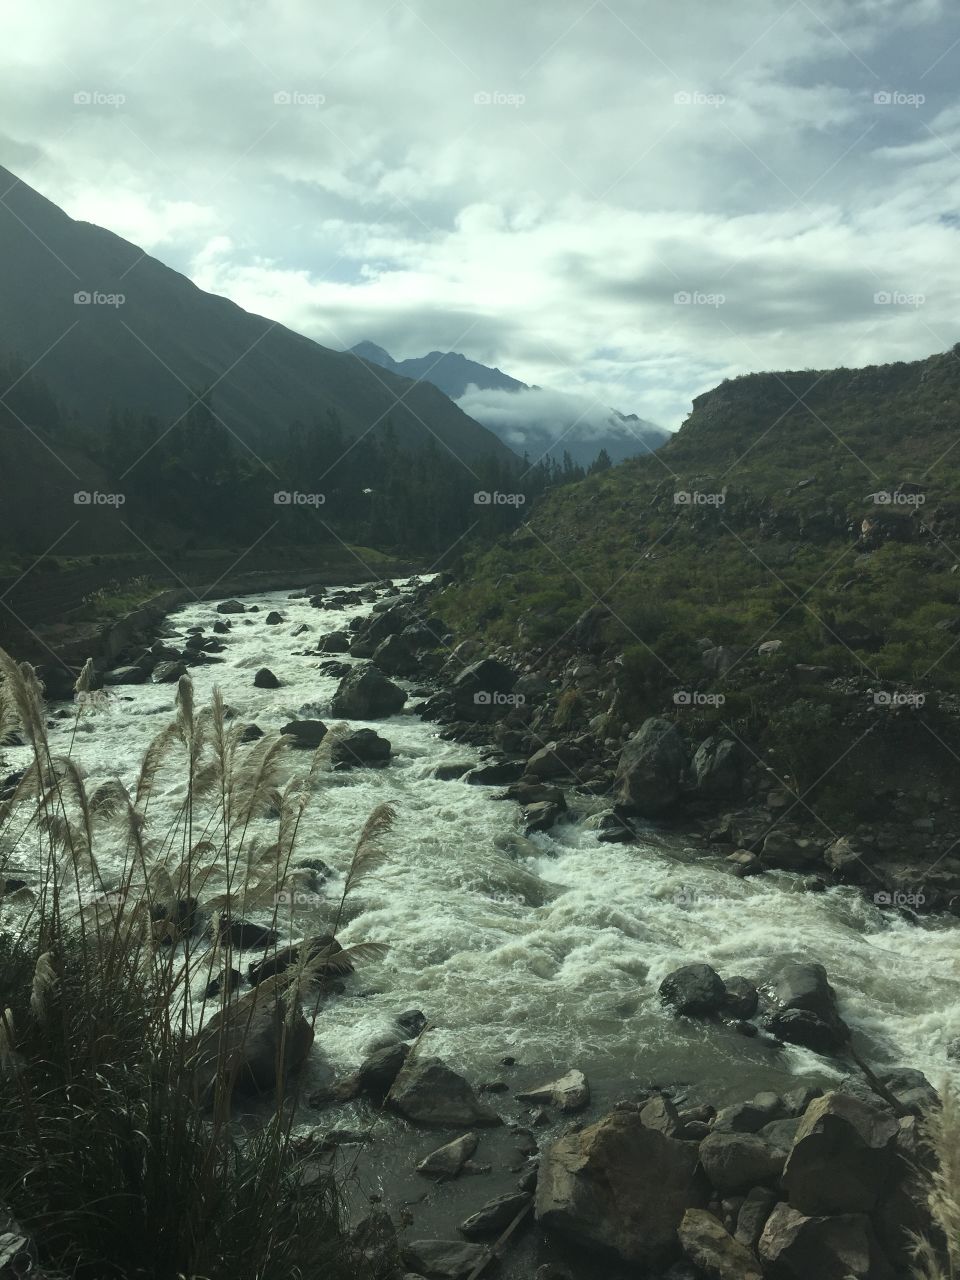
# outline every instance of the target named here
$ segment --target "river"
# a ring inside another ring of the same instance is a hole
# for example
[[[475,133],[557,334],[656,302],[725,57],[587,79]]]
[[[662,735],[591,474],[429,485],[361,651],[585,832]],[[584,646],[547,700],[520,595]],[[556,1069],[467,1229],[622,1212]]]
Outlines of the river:
[[[875,1066],[914,1065],[939,1084],[947,1070],[946,1044],[960,1033],[960,927],[954,919],[927,918],[919,926],[875,906],[850,887],[806,893],[799,877],[784,872],[737,880],[692,842],[650,826],[645,839],[633,845],[599,844],[591,816],[604,802],[568,795],[573,819],[526,842],[519,834],[517,805],[496,799],[498,789],[433,777],[439,764],[479,760],[477,750],[440,740],[437,729],[409,709],[369,725],[393,743],[388,767],[326,774],[301,826],[297,857],[321,858],[342,874],[364,821],[374,806],[388,800],[399,814],[384,867],[350,897],[341,942],[375,941],[389,944],[387,960],[363,968],[319,1013],[307,1087],[356,1068],[370,1044],[394,1032],[394,1015],[416,1006],[430,1018],[429,1049],[476,1082],[502,1079],[518,1090],[576,1066],[587,1073],[594,1096],[593,1116],[646,1084],[683,1085],[690,1099],[733,1100],[761,1088],[785,1088],[796,1075],[826,1083],[844,1076],[848,1067],[799,1048],[772,1049],[722,1027],[675,1019],[661,1008],[655,992],[662,977],[680,964],[706,960],[725,976],[761,977],[774,958],[788,953],[825,964],[861,1053]],[[220,661],[191,670],[198,706],[219,686],[228,705],[269,733],[300,716],[329,719],[329,701],[339,681],[317,671],[324,659],[309,651],[320,636],[371,610],[370,602],[329,613],[280,592],[245,598],[259,610],[235,617]],[[113,775],[133,786],[143,751],[172,709],[174,686],[149,684],[114,688],[82,722],[72,750],[92,786]],[[365,1185],[379,1184],[385,1195],[407,1180],[412,1156],[399,1122],[381,1119],[385,1156],[366,1163]],[[169,618],[164,633],[176,647],[193,627],[211,628],[217,601],[194,603]],[[168,773],[150,810],[153,823],[174,810],[184,795],[180,772]],[[472,1178],[453,1197],[470,1208],[513,1184],[496,1179],[481,1189]],[[325,1124],[371,1123],[355,1103],[322,1117]],[[323,906],[302,908],[301,929],[307,934],[330,916]],[[55,750],[65,750],[73,723],[53,719],[50,737]],[[283,683],[275,691],[253,687],[254,672],[267,665]],[[25,748],[4,752],[12,768],[26,760]],[[413,1142],[417,1154],[438,1144],[421,1134]],[[284,615],[280,626],[264,625],[272,608]],[[285,768],[303,767],[304,756],[293,751]],[[334,902],[342,883],[334,879],[325,890]]]

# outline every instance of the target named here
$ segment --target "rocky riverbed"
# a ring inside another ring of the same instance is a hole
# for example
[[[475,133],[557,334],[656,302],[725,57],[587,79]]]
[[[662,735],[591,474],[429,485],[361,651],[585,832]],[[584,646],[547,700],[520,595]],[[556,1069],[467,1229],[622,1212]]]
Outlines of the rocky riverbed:
[[[143,751],[171,708],[173,681],[189,670],[200,706],[217,686],[250,735],[285,729],[305,752],[341,721],[320,804],[312,807],[297,853],[314,877],[280,946],[329,927],[353,844],[371,808],[387,800],[399,811],[386,865],[351,899],[340,941],[388,943],[388,959],[348,977],[316,1014],[314,1047],[306,1060],[300,1132],[306,1148],[350,1171],[358,1216],[373,1201],[389,1211],[413,1266],[425,1275],[469,1275],[479,1226],[457,1229],[481,1210],[498,1233],[534,1193],[538,1161],[553,1171],[536,1207],[549,1236],[519,1229],[501,1274],[521,1276],[560,1263],[578,1277],[636,1275],[637,1246],[596,1239],[558,1205],[564,1167],[633,1144],[638,1126],[658,1136],[655,1166],[700,1169],[662,1215],[673,1248],[684,1215],[712,1206],[736,1234],[746,1197],[753,1232],[771,1195],[786,1195],[782,1170],[812,1090],[877,1103],[849,1050],[868,1063],[908,1109],[926,1088],[907,1068],[938,1081],[951,1067],[947,1049],[960,1032],[957,920],[938,911],[913,920],[832,873],[821,846],[793,859],[773,857],[777,839],[804,840],[803,833],[766,830],[725,847],[648,812],[651,797],[729,775],[730,760],[719,745],[687,744],[663,721],[618,740],[579,725],[549,739],[535,717],[547,676],[511,665],[510,654],[447,653],[431,609],[431,585],[397,584],[195,603],[169,617],[151,651],[124,652],[88,699],[72,751],[93,785],[134,777]],[[766,1148],[748,1177],[714,1181],[701,1147],[716,1133],[745,1133]],[[695,1216],[684,1227],[689,1257],[708,1247],[713,1224]],[[73,732],[73,709],[52,707],[51,732],[59,749]],[[716,1114],[749,1101],[752,1128],[727,1130]],[[173,813],[184,792],[172,771],[157,793],[157,804]],[[451,1258],[416,1243],[460,1239],[465,1249]],[[671,1250],[659,1244],[644,1262],[665,1271]],[[791,1219],[777,1226],[778,1238],[809,1235]],[[598,1243],[612,1249],[613,1262],[595,1263],[589,1249]],[[461,1111],[430,1115],[451,1090]],[[588,1251],[571,1259],[562,1240],[573,1237]],[[893,1162],[899,1135],[876,1140]],[[6,869],[30,889],[30,866]],[[434,1078],[403,1081],[435,1061]],[[859,1216],[877,1212],[886,1183]],[[439,1161],[440,1174],[414,1170],[423,1161]],[[857,1114],[853,1129],[884,1124]],[[857,1222],[855,1247],[871,1251]],[[242,954],[245,972],[264,952]]]

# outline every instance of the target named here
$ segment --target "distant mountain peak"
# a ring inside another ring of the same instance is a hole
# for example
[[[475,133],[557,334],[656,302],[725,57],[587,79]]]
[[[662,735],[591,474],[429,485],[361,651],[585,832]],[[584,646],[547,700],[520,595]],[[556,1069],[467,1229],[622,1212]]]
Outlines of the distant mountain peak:
[[[666,430],[636,415],[595,406],[586,398],[526,384],[494,367],[486,366],[458,352],[432,351],[425,356],[397,361],[384,348],[365,340],[351,349],[352,353],[405,377],[434,384],[517,453],[526,452],[535,460],[548,455],[559,461],[567,451],[576,463],[589,465],[603,449],[616,461],[655,450],[670,437]]]

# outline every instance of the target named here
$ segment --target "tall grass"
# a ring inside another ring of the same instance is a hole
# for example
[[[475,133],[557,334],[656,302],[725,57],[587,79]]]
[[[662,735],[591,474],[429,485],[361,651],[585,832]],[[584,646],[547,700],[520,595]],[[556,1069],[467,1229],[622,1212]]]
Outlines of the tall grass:
[[[0,743],[16,732],[30,748],[30,764],[0,811],[0,876],[25,867],[34,885],[7,895],[0,941],[0,1199],[36,1238],[43,1262],[83,1280],[293,1280],[321,1274],[332,1279],[373,1276],[372,1264],[353,1247],[344,1227],[339,1191],[326,1169],[309,1163],[292,1137],[300,1068],[314,1038],[308,1012],[326,997],[333,976],[383,952],[371,943],[341,949],[336,937],[348,892],[377,864],[394,815],[386,805],[373,813],[360,836],[329,933],[288,954],[273,947],[275,974],[244,993],[224,979],[213,996],[210,981],[238,966],[234,928],[248,912],[265,912],[277,933],[294,933],[293,903],[306,874],[291,865],[305,810],[323,777],[329,745],[286,783],[288,739],[270,736],[244,747],[217,691],[205,709],[196,709],[190,679],[179,681],[173,717],[149,744],[132,793],[118,781],[89,793],[82,772],[70,754],[92,680],[89,663],[77,683],[77,714],[66,755],[50,749],[41,688],[34,672],[0,651]],[[234,1120],[236,1092],[268,1089],[270,1103],[253,1135]],[[174,817],[169,816],[170,783],[157,821],[157,783],[178,776]]]
[[[960,1100],[955,1089],[948,1086],[941,1091],[941,1104],[927,1113],[924,1130],[927,1146],[928,1166],[920,1177],[933,1230],[926,1235],[915,1237],[913,1280],[960,1280]]]

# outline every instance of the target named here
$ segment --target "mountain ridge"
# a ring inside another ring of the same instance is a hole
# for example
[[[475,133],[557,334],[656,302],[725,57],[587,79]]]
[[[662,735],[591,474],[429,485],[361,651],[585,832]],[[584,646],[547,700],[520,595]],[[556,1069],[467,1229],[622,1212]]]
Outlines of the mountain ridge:
[[[89,222],[78,221],[5,168],[0,171],[6,194],[0,206],[0,249],[7,265],[0,287],[0,349],[38,367],[48,385],[68,411],[91,423],[104,419],[112,405],[135,412],[151,412],[170,422],[186,408],[191,395],[215,383],[216,414],[249,449],[296,420],[325,423],[335,416],[347,436],[357,437],[390,421],[404,442],[419,447],[432,438],[468,459],[488,455],[508,457],[504,443],[430,386],[370,368],[279,323],[245,310],[230,299],[206,292],[184,275],[113,232]]]
[[[484,365],[458,352],[433,351],[424,356],[397,361],[384,348],[366,340],[350,348],[351,353],[400,375],[433,383],[495,433],[516,452],[527,452],[535,458],[551,457],[560,463],[566,451],[577,464],[589,466],[603,450],[614,463],[661,447],[671,433],[635,415],[600,407],[588,399],[522,382],[497,368]]]

